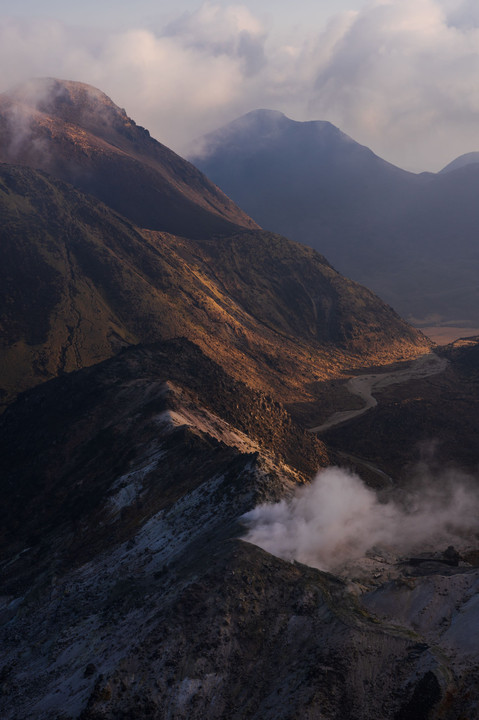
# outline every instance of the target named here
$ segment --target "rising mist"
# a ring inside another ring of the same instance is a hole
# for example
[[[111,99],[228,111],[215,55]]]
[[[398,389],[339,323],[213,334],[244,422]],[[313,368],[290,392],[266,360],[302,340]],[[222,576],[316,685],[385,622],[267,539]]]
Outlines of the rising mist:
[[[463,543],[466,536],[478,528],[479,501],[471,486],[471,480],[459,472],[448,474],[434,480],[425,476],[415,484],[415,489],[387,502],[380,502],[375,492],[367,487],[359,477],[341,468],[329,468],[320,472],[309,486],[298,489],[292,498],[278,503],[261,505],[242,517],[249,531],[244,539],[277,556],[291,561],[295,560],[323,570],[334,570],[344,563],[361,557],[374,548],[381,547],[400,554],[429,549],[443,549],[451,543]]]

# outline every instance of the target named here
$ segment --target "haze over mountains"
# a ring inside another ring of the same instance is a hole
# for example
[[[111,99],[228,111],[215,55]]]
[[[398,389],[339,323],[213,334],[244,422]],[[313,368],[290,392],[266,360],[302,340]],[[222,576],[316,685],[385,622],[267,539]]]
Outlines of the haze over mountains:
[[[446,324],[479,327],[479,288],[477,281],[479,262],[477,247],[479,168],[474,153],[457,160],[440,173],[412,174],[389,164],[327,122],[296,122],[275,111],[258,109],[201,139],[191,159],[200,168],[261,225],[311,246],[323,253],[339,271],[371,288],[405,317],[420,325]]]
[[[328,564],[329,573],[275,556],[245,541],[245,512],[281,501],[274,515],[324,468],[336,462],[356,470],[387,500],[414,514],[414,497],[404,492],[404,472],[419,457],[415,442],[430,443],[429,427],[447,441],[439,459],[444,466],[456,459],[465,471],[474,466],[477,344],[447,353],[448,362],[429,356],[432,344],[369,290],[342,276],[317,251],[261,228],[197,170],[153,139],[100,91],[83,84],[49,79],[36,81],[0,98],[0,163],[0,358],[3,411],[0,419],[0,715],[7,720],[292,720],[394,719],[451,720],[473,716],[479,700],[477,643],[479,554],[474,514],[477,480],[457,487],[468,522],[442,502],[435,537],[423,532],[420,543],[380,544],[362,534],[360,558],[353,516],[345,538],[336,522],[335,534],[345,558],[353,542],[354,564]],[[376,407],[381,433],[366,413],[358,423],[330,427],[326,441],[306,428],[355,403],[345,384],[350,376],[386,372],[404,379],[400,390]],[[323,511],[330,519],[351,501],[339,482],[323,499]],[[436,412],[443,388],[448,392],[447,414]],[[315,523],[314,506],[306,502],[307,521]],[[388,166],[392,185],[403,172]],[[379,439],[392,423],[383,454]],[[383,165],[363,148],[358,155]],[[411,407],[418,408],[417,438]],[[366,497],[377,497],[356,478]],[[407,362],[418,357],[420,374]],[[368,436],[353,431],[365,422]],[[436,369],[429,387],[428,363]],[[317,526],[318,543],[328,540]]]

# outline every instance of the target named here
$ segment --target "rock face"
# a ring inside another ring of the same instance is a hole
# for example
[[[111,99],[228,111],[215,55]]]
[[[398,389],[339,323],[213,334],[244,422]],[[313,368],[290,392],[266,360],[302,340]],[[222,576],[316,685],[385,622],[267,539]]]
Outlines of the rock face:
[[[23,395],[0,419],[2,504],[1,715],[7,719],[98,718],[313,718],[457,718],[479,699],[472,679],[478,650],[465,642],[466,628],[475,621],[474,591],[479,579],[472,567],[448,568],[449,575],[409,576],[385,583],[371,578],[369,591],[360,601],[345,581],[318,570],[280,560],[237,538],[243,533],[241,515],[259,502],[278,500],[329,460],[323,444],[299,429],[279,404],[235,381],[185,340],[130,349],[101,365],[54,380]],[[442,598],[431,610],[432,596]]]
[[[439,322],[472,327],[479,326],[476,240],[479,211],[476,199],[479,185],[479,166],[473,156],[451,165],[454,172],[411,174],[389,164],[327,122],[294,122],[280,113],[260,110],[248,114],[202,139],[192,161],[201,169],[262,226],[309,245],[325,255],[340,272],[369,287],[405,317],[420,325],[432,325]]]

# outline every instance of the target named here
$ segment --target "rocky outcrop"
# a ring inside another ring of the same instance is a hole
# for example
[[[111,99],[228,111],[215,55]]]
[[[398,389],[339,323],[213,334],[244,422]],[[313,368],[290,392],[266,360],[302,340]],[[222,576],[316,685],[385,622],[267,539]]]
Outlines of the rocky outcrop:
[[[147,347],[131,348],[99,366],[58,378],[24,394],[1,417],[2,557],[0,599],[1,684],[0,713],[7,720],[154,718],[158,720],[249,718],[332,720],[411,717],[456,720],[477,703],[477,649],[471,629],[477,625],[477,570],[461,561],[459,566],[420,575],[378,555],[355,565],[354,575],[339,577],[277,558],[239,539],[245,533],[240,517],[258,503],[284,498],[329,460],[323,444],[297,427],[280,404],[234,380],[190,343],[178,340]]]

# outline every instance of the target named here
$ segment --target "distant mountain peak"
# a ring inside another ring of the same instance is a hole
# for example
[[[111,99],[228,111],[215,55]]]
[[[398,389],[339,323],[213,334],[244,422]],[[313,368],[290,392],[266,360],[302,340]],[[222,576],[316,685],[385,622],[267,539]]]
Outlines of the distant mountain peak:
[[[479,209],[477,198],[479,183],[479,152],[465,154],[452,162],[440,174],[426,173],[416,175],[390,164],[328,122],[319,121],[297,122],[275,112],[260,110],[244,116],[197,142],[201,151],[190,159],[231,198],[262,226],[317,249],[341,272],[370,288],[406,317],[425,327],[442,320],[456,327],[477,327],[479,290],[477,284],[477,258],[475,254]]]
[[[325,128],[331,128],[342,135],[344,135],[337,127],[330,122],[321,120],[299,121],[292,119],[282,112],[276,110],[264,108],[260,108],[248,112],[232,121],[215,132],[221,132],[230,127],[237,127],[242,125],[247,126],[269,125],[294,126],[302,127],[314,125]]]
[[[260,108],[251,111],[238,118],[238,120],[249,118],[252,119],[258,118],[271,121],[279,119],[283,119],[290,120],[284,113],[276,110],[264,108]]]
[[[348,155],[359,153],[382,163],[386,164],[369,149],[358,143],[329,121],[321,120],[299,121],[290,118],[281,112],[269,109],[256,109],[245,114],[216,130],[207,134],[193,143],[189,155],[191,160],[221,187],[223,178],[216,178],[207,161],[217,153],[229,158],[232,152],[257,156],[258,151],[288,152],[288,146],[294,154],[301,153],[309,162],[312,152],[335,149]],[[207,164],[203,164],[206,158]]]
[[[266,109],[259,109],[253,110],[237,118],[223,128],[241,128],[243,125],[245,128],[258,130],[265,129],[269,129],[272,127],[286,127],[294,122],[282,112],[276,110]]]
[[[445,173],[449,172],[465,167],[465,166],[479,163],[479,151],[466,153],[460,156],[455,159],[443,168],[440,172]]]

